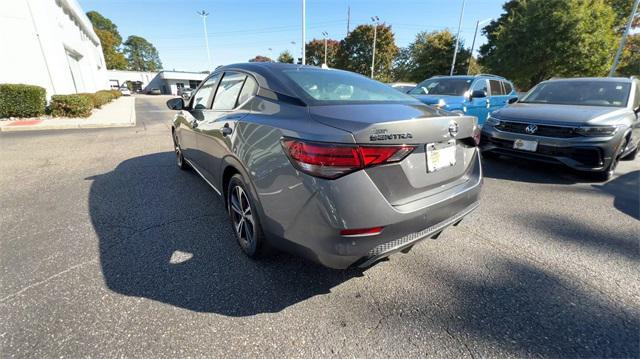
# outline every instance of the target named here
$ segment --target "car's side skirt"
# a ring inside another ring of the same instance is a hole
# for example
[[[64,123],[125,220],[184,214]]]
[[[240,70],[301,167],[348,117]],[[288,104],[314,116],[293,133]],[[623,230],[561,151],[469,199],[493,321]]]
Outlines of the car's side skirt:
[[[204,176],[194,163],[189,160],[185,158],[184,159],[195,171],[217,194],[221,196],[222,196],[222,193]]]

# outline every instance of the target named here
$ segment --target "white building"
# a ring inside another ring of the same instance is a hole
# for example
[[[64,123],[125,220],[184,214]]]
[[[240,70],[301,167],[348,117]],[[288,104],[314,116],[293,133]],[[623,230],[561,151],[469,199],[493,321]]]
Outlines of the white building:
[[[65,94],[83,92],[93,92],[109,88],[105,63],[100,42],[90,22],[76,0],[0,0],[0,83],[19,83],[37,85],[46,88],[48,98],[54,94]]]
[[[109,84],[112,88],[118,88],[126,86],[127,82],[131,82],[133,85],[133,91],[142,91],[158,74],[158,72],[144,72],[140,71],[118,70],[107,70],[107,77]]]
[[[107,77],[112,88],[124,86],[128,82],[132,82],[134,91],[138,91],[147,93],[154,89],[160,90],[162,94],[173,95],[180,95],[182,89],[187,88],[195,89],[210,73],[179,71],[169,71],[163,70],[159,72],[147,72],[120,70],[108,70]]]

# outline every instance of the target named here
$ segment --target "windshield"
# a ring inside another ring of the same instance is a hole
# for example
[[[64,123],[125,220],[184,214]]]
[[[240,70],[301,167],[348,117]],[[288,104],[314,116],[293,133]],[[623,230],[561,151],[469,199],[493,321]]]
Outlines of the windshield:
[[[426,80],[420,83],[412,90],[408,93],[414,95],[440,95],[463,96],[467,90],[468,91],[473,79],[468,78],[464,79],[456,78],[435,78]]]
[[[551,82],[541,83],[528,93],[520,102],[525,103],[536,103],[570,105],[598,106],[617,107],[624,107],[627,103],[631,86],[629,82],[609,81],[549,81]]]
[[[351,102],[356,103],[379,102],[416,102],[417,100],[390,87],[385,84],[378,82],[357,74],[343,71],[312,69],[306,69],[288,70],[283,71],[285,75],[301,88],[306,96],[314,102],[330,104],[335,103],[344,103]]]

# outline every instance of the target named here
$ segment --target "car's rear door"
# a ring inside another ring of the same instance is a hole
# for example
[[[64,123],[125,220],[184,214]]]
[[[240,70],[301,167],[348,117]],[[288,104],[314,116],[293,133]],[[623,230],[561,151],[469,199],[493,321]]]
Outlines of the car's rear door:
[[[221,162],[226,155],[232,152],[232,139],[235,135],[236,125],[239,120],[246,116],[249,111],[242,106],[246,101],[248,92],[252,94],[257,90],[257,85],[251,76],[241,72],[226,71],[221,79],[213,100],[211,110],[207,112],[205,118],[199,125],[197,130],[198,136],[198,146],[202,152],[203,160],[202,164],[207,172],[211,175],[213,183],[219,183]]]

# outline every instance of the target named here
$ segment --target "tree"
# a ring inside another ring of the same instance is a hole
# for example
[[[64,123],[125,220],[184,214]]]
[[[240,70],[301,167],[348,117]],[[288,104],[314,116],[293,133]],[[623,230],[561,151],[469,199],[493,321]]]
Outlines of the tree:
[[[253,58],[247,61],[252,62],[273,62],[273,60],[266,56],[258,55]]]
[[[606,3],[611,6],[614,11],[616,15],[616,26],[619,33],[622,33],[626,24],[631,13],[632,7],[634,4],[634,0],[605,0]],[[635,18],[636,22],[638,21],[639,18]],[[633,23],[636,25],[637,27],[637,23]]]
[[[480,47],[480,64],[490,72],[502,75],[514,81],[519,88],[526,90],[543,80],[555,76],[571,77],[576,76],[605,76],[610,68],[617,43],[617,39],[614,28],[616,21],[615,12],[602,0],[511,0],[502,7],[506,11],[497,19],[484,28],[483,32],[487,37],[487,43]]]
[[[128,65],[127,60],[122,52],[118,50],[117,39],[111,32],[104,30],[96,29],[95,31],[100,40],[107,68],[112,69],[122,70],[127,69]]]
[[[409,45],[408,48],[402,51],[399,59],[396,59],[396,64],[400,69],[396,72],[403,77],[398,79],[409,81],[419,82],[435,75],[449,74],[455,48],[455,37],[448,29],[443,31],[423,32],[418,33],[414,42]],[[464,43],[460,40],[455,65],[454,74],[466,74],[470,55],[470,51],[464,48]]]
[[[632,34],[634,35],[629,35],[621,58],[620,65],[617,69],[617,74],[621,76],[632,76],[630,75],[640,76],[640,34]]]
[[[324,63],[325,55],[325,48],[324,39],[313,39],[305,45],[306,63],[310,65],[316,66],[320,66]],[[327,66],[334,67],[336,63],[336,58],[340,44],[339,40],[327,39]]]
[[[142,37],[133,35],[128,37],[124,44],[124,53],[126,56],[129,63],[129,69],[136,71],[147,71],[154,72],[162,69],[162,64],[156,49],[152,44]]]
[[[124,55],[120,49],[122,43],[122,39],[115,24],[110,20],[99,13],[95,11],[91,11],[86,14],[91,21],[96,34],[100,40],[107,69],[117,69],[121,70],[128,68],[128,63]]]
[[[278,62],[283,63],[294,63],[294,59],[291,53],[287,50],[284,50],[286,51],[281,52],[277,60]]]
[[[340,43],[336,63],[336,67],[369,76],[371,72],[372,55],[374,32],[374,25],[359,25],[344,39]],[[381,81],[387,82],[392,80],[392,64],[399,50],[395,43],[394,35],[390,26],[383,24],[377,25],[377,34],[375,60],[374,78]]]

